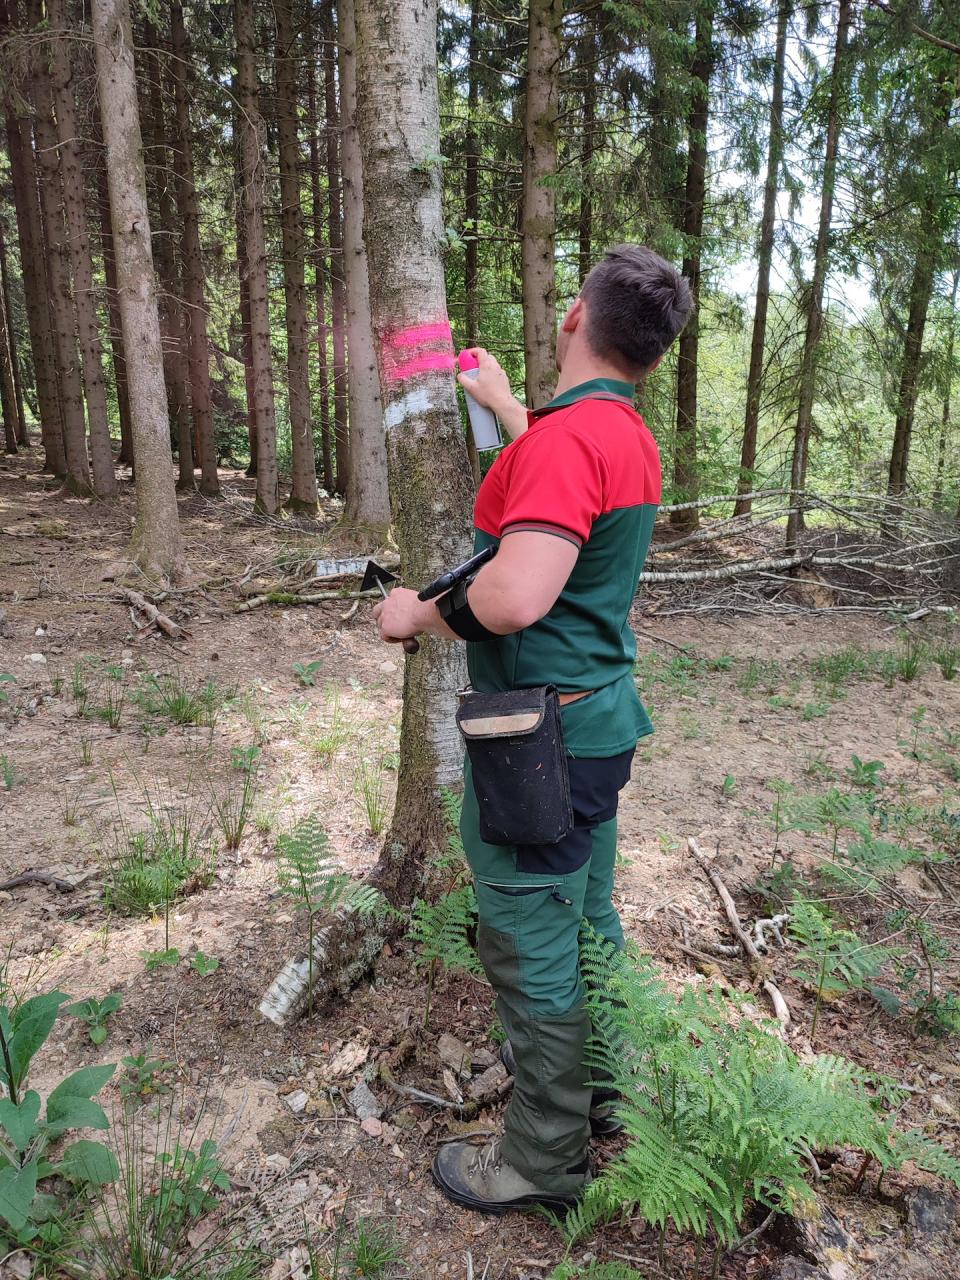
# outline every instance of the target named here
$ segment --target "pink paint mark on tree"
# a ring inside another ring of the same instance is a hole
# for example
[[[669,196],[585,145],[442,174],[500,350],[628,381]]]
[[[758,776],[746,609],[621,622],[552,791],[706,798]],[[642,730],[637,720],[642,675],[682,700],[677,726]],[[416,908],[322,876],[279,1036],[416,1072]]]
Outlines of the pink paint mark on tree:
[[[445,320],[409,327],[386,334],[382,346],[382,362],[385,379],[390,383],[402,382],[419,374],[432,371],[454,371],[456,364],[452,342],[452,334],[449,322]]]

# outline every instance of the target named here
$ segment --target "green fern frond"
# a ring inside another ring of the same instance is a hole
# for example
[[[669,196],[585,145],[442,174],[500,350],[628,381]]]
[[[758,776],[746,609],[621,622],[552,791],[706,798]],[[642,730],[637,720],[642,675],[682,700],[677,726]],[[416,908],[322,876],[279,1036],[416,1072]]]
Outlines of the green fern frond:
[[[279,887],[283,893],[299,902],[312,916],[322,911],[331,912],[341,909],[349,909],[361,915],[375,914],[388,909],[382,894],[371,885],[356,881],[334,867],[329,851],[329,841],[323,826],[314,814],[299,822],[289,833],[279,836],[277,870]]]
[[[483,977],[483,969],[471,938],[477,924],[477,906],[473,884],[467,883],[451,891],[434,904],[419,899],[414,903],[410,934],[418,949],[417,964],[438,962],[448,969],[461,970],[478,977]]]

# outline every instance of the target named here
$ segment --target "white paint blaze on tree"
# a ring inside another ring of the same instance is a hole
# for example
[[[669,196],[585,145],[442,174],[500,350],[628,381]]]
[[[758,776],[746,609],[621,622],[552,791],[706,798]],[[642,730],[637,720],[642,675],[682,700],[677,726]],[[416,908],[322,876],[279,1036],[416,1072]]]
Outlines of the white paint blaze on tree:
[[[94,0],[92,12],[94,42],[116,262],[118,295],[129,392],[136,477],[137,515],[131,550],[133,560],[146,574],[175,578],[182,576],[186,568],[175,493],[162,359],[162,350],[145,181],[129,4],[128,0]]]
[[[436,0],[356,0],[357,118],[363,169],[366,248],[369,262],[370,301],[387,437],[390,491],[405,582],[417,587],[469,555],[472,485],[456,397],[453,346],[447,314],[442,259],[441,169],[436,51]],[[399,786],[393,830],[386,846],[414,852],[439,831],[438,790],[459,779],[461,756],[454,720],[456,691],[464,680],[464,646],[425,636],[419,655],[406,660]],[[411,866],[397,876],[402,883],[414,874]]]

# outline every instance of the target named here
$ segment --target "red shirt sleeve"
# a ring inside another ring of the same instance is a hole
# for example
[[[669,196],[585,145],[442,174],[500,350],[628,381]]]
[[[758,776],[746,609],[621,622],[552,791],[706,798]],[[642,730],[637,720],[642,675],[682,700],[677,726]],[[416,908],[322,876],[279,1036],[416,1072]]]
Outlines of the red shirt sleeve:
[[[572,429],[561,424],[551,425],[520,439],[507,482],[498,537],[508,529],[542,527],[547,531],[564,532],[580,545],[588,540],[593,523],[603,511],[607,477],[605,461],[591,442]]]

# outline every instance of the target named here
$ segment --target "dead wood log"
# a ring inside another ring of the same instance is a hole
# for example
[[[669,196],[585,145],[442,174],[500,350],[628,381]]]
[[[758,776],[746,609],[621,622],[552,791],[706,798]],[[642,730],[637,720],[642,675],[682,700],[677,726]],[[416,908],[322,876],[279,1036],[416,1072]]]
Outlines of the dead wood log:
[[[334,600],[360,600],[366,598],[380,598],[380,594],[376,589],[364,592],[344,590],[318,592],[308,594],[277,591],[256,596],[242,602],[235,607],[235,612],[240,613],[250,611],[268,604],[274,604],[286,606],[312,605]]]
[[[164,614],[138,592],[131,589],[122,587],[117,589],[118,596],[125,600],[146,617],[151,624],[155,625],[167,635],[174,639],[181,639],[187,636],[185,629]]]
[[[50,873],[39,871],[26,871],[11,878],[4,882],[0,882],[0,891],[7,891],[24,885],[37,883],[52,886],[63,892],[74,892],[76,885]]]

